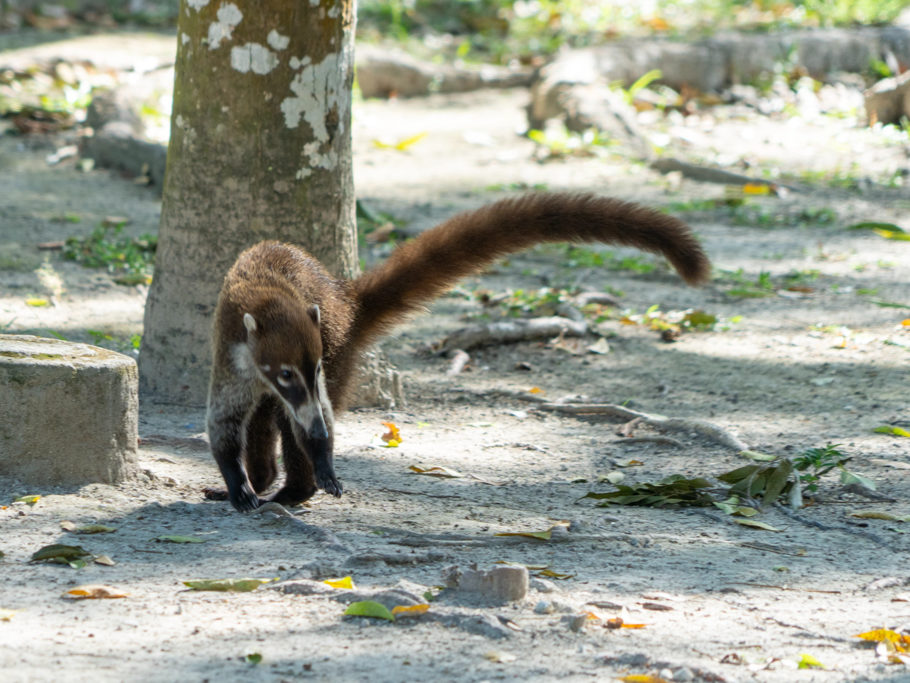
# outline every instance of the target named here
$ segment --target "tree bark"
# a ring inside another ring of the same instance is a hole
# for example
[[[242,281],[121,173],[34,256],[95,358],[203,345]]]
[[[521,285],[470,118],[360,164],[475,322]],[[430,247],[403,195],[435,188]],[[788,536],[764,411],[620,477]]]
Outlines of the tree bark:
[[[148,297],[139,366],[141,391],[159,400],[186,405],[204,404],[210,367],[211,318],[224,276],[240,251],[263,239],[277,239],[302,244],[336,276],[350,277],[357,273],[357,261],[350,123],[353,68],[354,0],[258,0],[183,0],[180,10],[174,100],[155,275]]]

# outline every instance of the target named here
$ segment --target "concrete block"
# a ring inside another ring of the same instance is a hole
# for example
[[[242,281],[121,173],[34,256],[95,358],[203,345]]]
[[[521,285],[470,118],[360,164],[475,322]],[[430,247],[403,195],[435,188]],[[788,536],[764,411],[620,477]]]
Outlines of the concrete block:
[[[31,485],[77,485],[89,483],[117,483],[137,473],[138,403],[138,371],[135,361],[128,356],[94,346],[32,336],[0,334],[0,474],[15,477]]]

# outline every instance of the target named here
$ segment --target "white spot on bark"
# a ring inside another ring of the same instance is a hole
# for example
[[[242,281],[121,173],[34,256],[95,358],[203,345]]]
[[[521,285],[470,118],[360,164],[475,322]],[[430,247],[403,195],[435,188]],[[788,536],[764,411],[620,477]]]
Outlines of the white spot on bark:
[[[253,72],[261,75],[268,73],[278,65],[277,55],[264,46],[256,43],[248,43],[242,46],[231,48],[231,67],[242,73]]]
[[[339,16],[340,12],[340,4],[333,4],[331,8],[328,11],[328,16],[331,18],[335,18]]]
[[[319,6],[319,4],[320,0],[310,0],[309,3],[311,7],[315,8]]]
[[[311,62],[311,58],[308,56],[303,57],[302,59],[292,56],[289,61],[289,65],[292,70],[297,70],[307,65]]]
[[[301,180],[311,175],[312,175],[313,171],[308,168],[300,168],[295,175],[296,180]]]
[[[191,40],[189,36],[185,33],[181,32],[180,37],[181,44],[184,45],[187,43]]]
[[[344,104],[341,91],[343,87],[344,75],[339,67],[339,54],[330,54],[320,63],[307,66],[292,80],[290,86],[293,96],[287,97],[280,103],[287,128],[296,128],[302,118],[311,126],[315,139],[319,142],[327,142],[329,137],[324,118],[327,111],[334,107],[342,110]]]
[[[216,49],[220,44],[222,40],[230,40],[233,30],[242,20],[243,16],[239,8],[234,3],[225,3],[217,10],[217,21],[213,22],[209,27],[208,36],[209,49]]]
[[[204,7],[208,4],[209,0],[187,0],[187,6],[197,11],[201,10]]]
[[[282,50],[286,49],[289,43],[290,37],[279,34],[274,28],[267,36],[267,42],[274,50]]]

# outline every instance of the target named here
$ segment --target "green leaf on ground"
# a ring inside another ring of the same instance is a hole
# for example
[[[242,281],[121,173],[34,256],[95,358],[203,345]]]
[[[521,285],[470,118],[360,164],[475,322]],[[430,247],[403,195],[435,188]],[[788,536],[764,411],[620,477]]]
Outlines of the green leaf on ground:
[[[182,581],[182,583],[192,590],[207,591],[238,592],[247,592],[252,591],[264,584],[277,580],[274,578],[245,578],[243,579],[219,579],[197,580]]]
[[[358,601],[350,604],[343,614],[346,616],[356,616],[381,619],[390,621],[394,621],[395,617],[383,604],[373,601]]]

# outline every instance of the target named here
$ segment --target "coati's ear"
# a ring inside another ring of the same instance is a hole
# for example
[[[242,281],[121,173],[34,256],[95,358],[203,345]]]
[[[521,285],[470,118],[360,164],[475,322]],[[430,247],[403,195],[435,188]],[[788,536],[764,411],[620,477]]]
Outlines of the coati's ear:
[[[317,327],[320,325],[320,310],[318,305],[314,304],[307,309],[309,315]]]
[[[257,329],[257,325],[256,321],[250,313],[245,313],[243,317],[243,322],[245,327],[249,333],[255,333]]]

